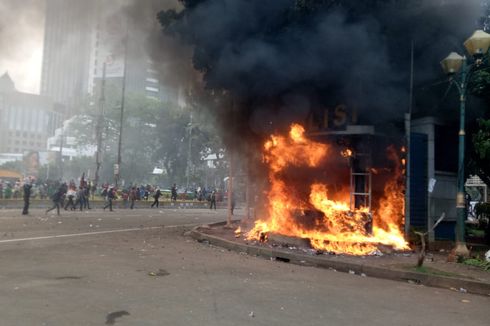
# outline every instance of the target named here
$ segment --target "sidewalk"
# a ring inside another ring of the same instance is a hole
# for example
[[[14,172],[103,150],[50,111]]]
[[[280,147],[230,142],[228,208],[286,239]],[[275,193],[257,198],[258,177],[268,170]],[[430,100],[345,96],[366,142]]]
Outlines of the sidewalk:
[[[224,222],[195,228],[190,234],[196,240],[218,246],[241,253],[272,259],[285,262],[331,269],[341,272],[346,272],[364,277],[373,277],[406,282],[428,286],[451,289],[450,290],[490,296],[490,273],[472,266],[447,262],[447,252],[429,253],[426,258],[424,265],[421,269],[416,269],[417,253],[412,252],[398,253],[394,252],[373,256],[359,256],[337,255],[325,253],[319,253],[315,250],[301,246],[301,240],[291,244],[262,243],[257,241],[250,241],[235,235],[234,231],[240,224],[236,221],[232,229],[224,228]]]

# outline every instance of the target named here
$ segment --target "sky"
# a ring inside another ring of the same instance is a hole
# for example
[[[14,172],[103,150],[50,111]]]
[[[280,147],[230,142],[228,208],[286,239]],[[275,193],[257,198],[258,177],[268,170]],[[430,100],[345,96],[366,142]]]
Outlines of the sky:
[[[16,88],[20,91],[30,93],[39,94],[41,74],[44,30],[44,12],[45,0],[0,0],[0,75],[7,71],[16,84]]]

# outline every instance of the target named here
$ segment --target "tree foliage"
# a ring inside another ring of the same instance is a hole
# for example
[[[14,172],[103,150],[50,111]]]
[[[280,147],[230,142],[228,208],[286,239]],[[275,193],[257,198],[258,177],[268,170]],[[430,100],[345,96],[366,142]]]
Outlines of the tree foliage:
[[[195,173],[191,178],[191,182],[201,183],[203,178],[199,168],[204,164],[203,159],[205,154],[219,150],[220,143],[212,129],[207,126],[205,121],[200,121],[199,116],[195,116],[191,131],[190,120],[190,110],[179,106],[172,102],[165,102],[138,94],[127,94],[125,101],[121,156],[122,162],[120,169],[122,177],[126,183],[142,183],[149,182],[167,184],[175,183],[183,184],[186,179],[187,162],[190,154]],[[117,160],[121,109],[120,102],[121,95],[117,85],[107,84],[106,91],[106,99],[104,106],[102,137],[103,151],[100,175],[101,182],[113,182],[113,167]],[[75,120],[70,127],[76,138],[77,143],[82,146],[90,145],[95,147],[97,143],[95,127],[100,116],[100,103],[97,103],[95,95],[94,100],[89,100],[79,116]],[[162,168],[165,173],[159,177],[151,174],[154,168]],[[85,170],[90,169],[93,177],[95,166],[94,161],[89,167],[84,159]],[[192,137],[190,146],[188,137]]]
[[[475,150],[480,159],[484,161],[490,161],[490,120],[479,119],[478,123],[479,125],[479,130],[474,134],[473,139]]]

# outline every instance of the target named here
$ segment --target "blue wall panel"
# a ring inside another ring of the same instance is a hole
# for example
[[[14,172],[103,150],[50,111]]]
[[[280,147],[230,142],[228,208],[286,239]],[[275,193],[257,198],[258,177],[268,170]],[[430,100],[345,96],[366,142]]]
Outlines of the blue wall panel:
[[[410,152],[411,156],[410,177],[411,175],[410,186],[410,214],[411,216],[410,225],[418,229],[427,230],[427,219],[428,205],[427,198],[428,176],[428,138],[426,134],[416,133],[411,133],[411,148]]]

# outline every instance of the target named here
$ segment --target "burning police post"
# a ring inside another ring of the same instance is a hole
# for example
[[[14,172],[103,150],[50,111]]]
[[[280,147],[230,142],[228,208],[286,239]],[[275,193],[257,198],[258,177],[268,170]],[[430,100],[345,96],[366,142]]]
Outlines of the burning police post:
[[[268,167],[270,187],[267,193],[267,216],[260,216],[251,230],[245,234],[248,239],[266,241],[269,233],[308,239],[313,248],[330,252],[357,255],[365,255],[377,251],[380,245],[390,246],[398,250],[408,249],[408,245],[403,236],[404,198],[400,164],[395,164],[389,178],[384,183],[383,191],[372,208],[362,205],[356,208],[350,200],[351,195],[347,186],[332,193],[329,183],[322,183],[320,174],[310,178],[305,177],[304,170],[313,169],[328,165],[328,160],[336,160],[343,155],[333,149],[333,145],[314,141],[307,138],[304,127],[298,124],[293,124],[288,135],[273,135],[265,143],[263,149],[264,160]],[[396,152],[392,146],[388,150],[388,159],[397,162]],[[340,168],[325,171],[323,179],[328,180],[329,174],[343,173]]]

